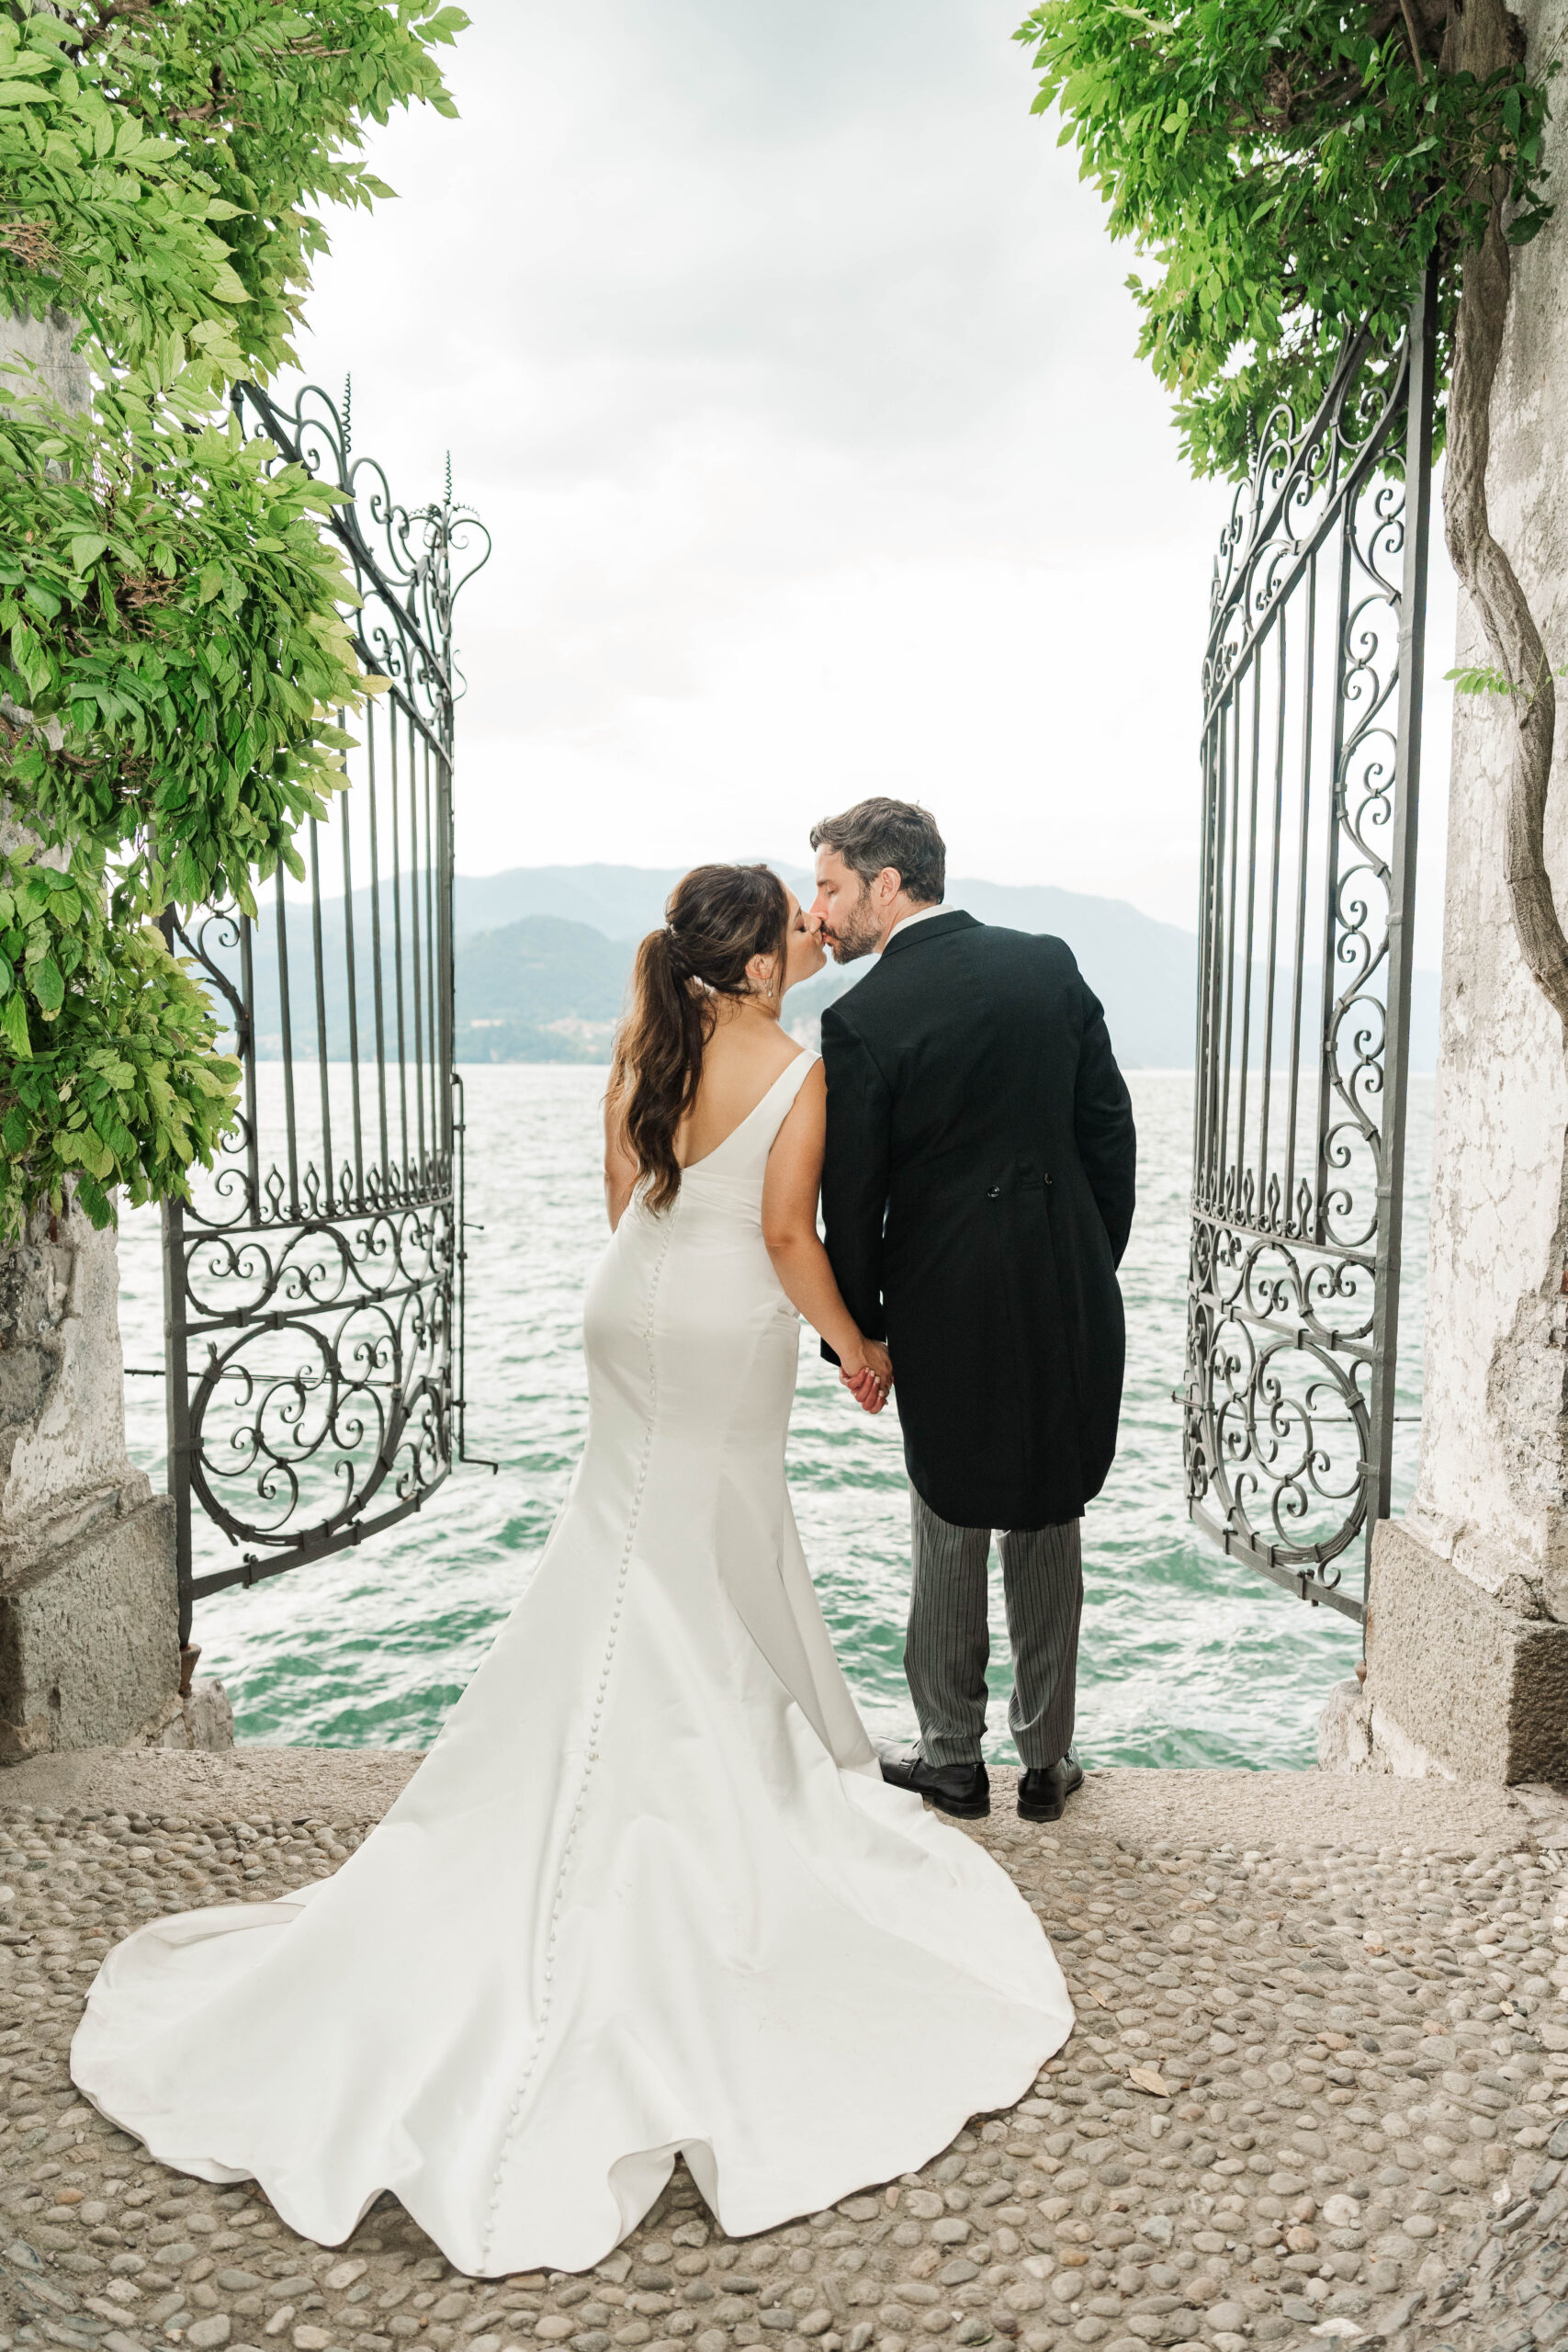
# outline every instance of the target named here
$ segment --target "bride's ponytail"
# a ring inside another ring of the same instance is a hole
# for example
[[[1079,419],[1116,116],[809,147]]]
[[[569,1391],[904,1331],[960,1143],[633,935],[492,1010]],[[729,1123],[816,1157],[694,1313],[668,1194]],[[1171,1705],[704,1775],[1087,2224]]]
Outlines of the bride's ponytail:
[[[674,1149],[676,1134],[695,1100],[718,997],[742,997],[750,991],[745,967],[759,954],[784,958],[789,904],[784,885],[766,866],[706,865],[686,875],[667,901],[665,926],[646,935],[637,951],[626,1014],[615,1035],[608,1102],[646,1187],[645,1199],[653,1209],[668,1208],[679,1193],[682,1171]]]

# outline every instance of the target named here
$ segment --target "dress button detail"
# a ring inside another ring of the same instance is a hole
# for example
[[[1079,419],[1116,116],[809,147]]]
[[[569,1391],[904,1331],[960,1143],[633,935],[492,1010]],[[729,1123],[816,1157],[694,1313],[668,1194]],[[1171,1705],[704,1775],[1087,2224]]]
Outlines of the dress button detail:
[[[654,1340],[656,1295],[674,1227],[667,1229],[650,1277],[649,1317],[642,1335],[649,1355],[648,1419],[615,1591],[612,1597],[600,1676],[588,1729],[590,1744],[562,1849],[548,1920],[541,1968],[542,2000],[532,2043],[515,2083],[492,2172],[481,2246],[481,2267],[488,2264],[497,2227],[511,2154],[532,2080],[549,2030],[553,2010],[554,1966],[568,1874],[573,1860],[592,1769],[602,1759],[597,1742],[602,1731],[608,1680],[612,1671],[649,1467],[659,1401]]]

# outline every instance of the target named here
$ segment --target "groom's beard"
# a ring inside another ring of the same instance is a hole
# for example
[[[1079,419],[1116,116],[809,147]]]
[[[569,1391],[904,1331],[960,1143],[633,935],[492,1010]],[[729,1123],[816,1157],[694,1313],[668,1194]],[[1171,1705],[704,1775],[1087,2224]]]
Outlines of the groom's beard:
[[[852,912],[834,932],[824,931],[824,940],[836,964],[842,966],[877,953],[881,945],[881,938],[866,903],[868,894],[863,884],[861,898]]]

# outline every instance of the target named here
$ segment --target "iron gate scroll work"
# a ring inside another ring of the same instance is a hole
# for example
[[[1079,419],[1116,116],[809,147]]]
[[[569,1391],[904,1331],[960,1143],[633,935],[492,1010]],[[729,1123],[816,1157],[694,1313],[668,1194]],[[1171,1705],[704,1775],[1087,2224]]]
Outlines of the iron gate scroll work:
[[[489,534],[450,498],[412,512],[396,503],[379,465],[351,454],[349,407],[308,386],[290,412],[244,384],[231,397],[243,430],[349,494],[327,522],[347,556],[361,601],[353,631],[366,670],[387,682],[355,724],[349,786],[297,841],[308,868],[304,893],[277,872],[252,922],[230,903],[204,906],[173,928],[173,941],[228,1013],[243,1073],[241,1119],[213,1175],[164,1214],[170,1488],[176,1501],[182,1644],[189,1642],[193,1600],[353,1545],[419,1508],[461,1453],[461,1115],[453,1054],[453,599],[489,556]],[[196,1508],[243,1556],[198,1573]],[[453,564],[471,544],[477,557],[457,579]]]
[[[1301,433],[1287,411],[1275,413],[1220,547],[1204,668],[1203,812],[1195,1122],[1185,1406],[1186,1484],[1191,1518],[1227,1550],[1303,1598],[1362,1620],[1365,1599],[1342,1587],[1344,1563],[1390,1506],[1436,335],[1434,277],[1395,353],[1353,338],[1320,410]]]

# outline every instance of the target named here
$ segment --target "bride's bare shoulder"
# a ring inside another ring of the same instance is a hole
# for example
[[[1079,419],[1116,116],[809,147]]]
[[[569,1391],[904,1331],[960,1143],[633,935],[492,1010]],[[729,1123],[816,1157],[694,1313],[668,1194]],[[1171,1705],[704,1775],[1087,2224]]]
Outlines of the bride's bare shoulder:
[[[760,1034],[755,1030],[742,1031],[739,1025],[716,1032],[705,1054],[701,1087],[730,1091],[766,1091],[806,1050],[791,1036],[773,1026]]]

